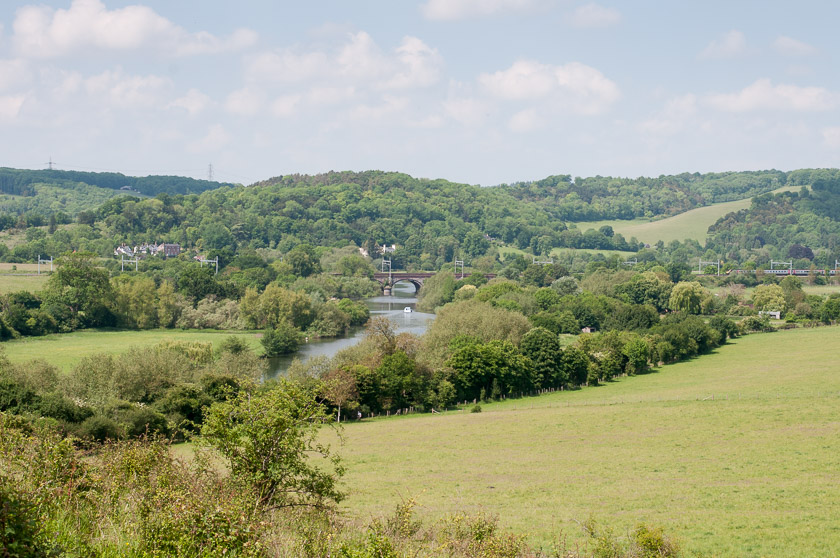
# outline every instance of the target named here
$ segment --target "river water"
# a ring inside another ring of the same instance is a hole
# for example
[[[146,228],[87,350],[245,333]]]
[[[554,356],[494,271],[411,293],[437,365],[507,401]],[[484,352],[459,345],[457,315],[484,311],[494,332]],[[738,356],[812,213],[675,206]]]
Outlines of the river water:
[[[370,312],[371,317],[384,316],[391,320],[396,326],[397,332],[408,332],[417,335],[422,335],[426,331],[429,322],[435,318],[434,314],[419,312],[415,310],[417,300],[413,285],[409,283],[397,283],[394,287],[392,296],[377,296],[364,301]],[[314,340],[302,344],[299,350],[292,354],[270,359],[270,365],[274,376],[283,375],[295,358],[304,361],[315,356],[324,356],[331,357],[341,350],[360,342],[364,335],[365,331],[363,327],[352,327],[345,337]],[[410,308],[412,312],[405,312],[406,307]]]

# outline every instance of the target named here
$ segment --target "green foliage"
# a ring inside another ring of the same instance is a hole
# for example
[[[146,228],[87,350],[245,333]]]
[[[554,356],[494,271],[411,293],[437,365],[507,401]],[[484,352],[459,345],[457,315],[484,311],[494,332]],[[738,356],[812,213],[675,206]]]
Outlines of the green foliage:
[[[663,532],[662,528],[658,527],[652,528],[644,524],[639,524],[634,532],[633,541],[640,552],[640,558],[665,558],[678,556],[680,552],[679,545],[674,541],[666,537]]]
[[[568,377],[562,374],[563,370],[560,365],[562,351],[556,334],[544,328],[536,327],[524,335],[519,346],[523,355],[531,361],[535,375],[536,387],[559,387],[565,385],[568,381]]]
[[[627,302],[642,305],[648,304],[653,306],[660,312],[668,308],[669,300],[671,296],[672,286],[671,281],[656,273],[648,271],[643,273],[634,275],[627,283],[621,284],[616,287],[616,293],[620,296]]]
[[[0,554],[5,558],[35,558],[46,557],[52,555],[45,550],[41,541],[41,524],[36,505],[27,495],[15,487],[13,482],[4,476],[0,476]]]
[[[440,272],[425,280],[424,285],[418,296],[417,306],[418,310],[430,312],[443,305],[453,300],[456,288],[456,282],[453,274],[449,272]]]
[[[470,336],[482,342],[488,342],[492,340],[508,341],[514,345],[518,345],[523,335],[531,329],[531,325],[523,315],[517,312],[495,307],[487,303],[473,299],[467,301],[452,303],[441,308],[423,338],[424,350],[421,357],[433,368],[439,367],[451,354],[451,341],[459,336]]]
[[[550,287],[561,296],[576,294],[580,294],[580,288],[577,280],[571,276],[565,276],[557,279],[551,283]]]
[[[350,315],[343,311],[339,305],[334,301],[328,301],[328,302],[317,305],[315,312],[315,319],[310,326],[310,331],[322,337],[337,337],[345,334],[350,326],[351,320]]]
[[[272,357],[291,353],[296,351],[302,340],[302,333],[290,323],[284,321],[277,324],[276,327],[265,330],[260,341],[264,349],[264,354],[269,357]]]
[[[108,440],[118,440],[123,438],[124,434],[118,423],[112,419],[104,416],[92,416],[81,423],[78,430],[80,436],[97,442],[104,442]]]
[[[240,394],[228,401],[215,403],[207,412],[202,429],[202,440],[225,458],[234,477],[254,489],[260,503],[270,509],[292,506],[325,506],[344,498],[337,484],[344,471],[339,459],[330,452],[329,448],[317,441],[317,433],[321,426],[330,423],[330,417],[325,407],[317,400],[313,392],[295,383],[283,381],[254,394]],[[318,461],[326,461],[325,469]]]
[[[183,269],[179,275],[177,281],[178,290],[187,297],[195,301],[201,300],[210,295],[214,295],[219,294],[220,290],[215,277],[213,268],[206,266],[202,266],[192,265]]]
[[[402,409],[423,404],[427,399],[428,378],[423,369],[403,350],[396,349],[391,353],[384,356],[379,367],[375,370],[381,386],[382,408],[393,410]]]
[[[491,394],[495,391],[502,395],[527,393],[539,387],[537,375],[530,360],[522,355],[512,343],[500,341],[491,341],[485,344],[473,344],[465,346],[455,351],[445,364],[455,370],[452,379],[459,399],[477,399],[483,389],[486,394]]]
[[[44,295],[45,303],[66,307],[71,313],[80,326],[100,326],[113,325],[114,319],[110,307],[113,300],[113,294],[108,272],[96,266],[94,254],[85,252],[67,253],[58,260],[56,271],[50,276]]]
[[[338,301],[338,307],[350,317],[350,325],[356,326],[365,324],[368,320],[370,316],[370,311],[364,303],[351,300],[347,298],[345,298]]]
[[[680,282],[675,285],[671,291],[669,302],[669,307],[674,310],[691,314],[696,314],[700,313],[701,307],[701,303],[707,294],[707,291],[695,280],[690,282]]]
[[[781,286],[774,284],[758,285],[753,293],[752,299],[754,307],[761,311],[784,311],[786,305],[785,300],[785,294]]]
[[[293,291],[270,283],[261,294],[253,289],[247,289],[239,307],[240,315],[248,327],[255,328],[275,327],[282,322],[288,322],[299,329],[304,330],[312,323],[315,318],[310,297],[304,293]]]
[[[251,350],[247,342],[243,339],[239,337],[231,335],[223,339],[218,345],[216,350],[219,354],[226,353],[237,355],[245,353]]]
[[[744,334],[755,332],[770,332],[775,331],[769,320],[769,316],[749,316],[737,323],[739,333],[743,335]]]

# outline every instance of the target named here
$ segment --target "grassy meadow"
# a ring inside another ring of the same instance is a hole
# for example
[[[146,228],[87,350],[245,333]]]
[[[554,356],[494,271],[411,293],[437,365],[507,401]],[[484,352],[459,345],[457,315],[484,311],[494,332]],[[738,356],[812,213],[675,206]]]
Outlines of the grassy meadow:
[[[686,239],[693,239],[701,242],[705,240],[709,226],[713,224],[721,217],[731,212],[750,207],[751,199],[720,203],[698,208],[664,219],[652,221],[643,218],[631,220],[608,220],[576,223],[575,225],[582,231],[592,228],[597,229],[604,225],[612,226],[614,231],[621,234],[628,239],[635,237],[641,242],[653,244],[660,240],[667,244],[673,240],[682,241]]]
[[[49,277],[49,264],[41,265],[40,269],[42,274],[38,275],[38,263],[0,263],[0,294],[2,294],[24,290],[34,292],[43,289]]]
[[[349,423],[343,428],[350,495],[343,505],[346,514],[363,518],[388,512],[401,497],[417,496],[421,512],[433,518],[458,510],[482,510],[499,514],[502,525],[528,535],[532,541],[547,546],[560,535],[572,543],[583,537],[579,523],[591,517],[623,533],[642,521],[661,526],[680,540],[686,550],[706,556],[824,556],[840,554],[840,379],[836,357],[840,350],[840,329],[820,327],[746,336],[693,361],[667,366],[651,374],[619,380],[608,385],[484,405],[481,414],[460,411]]]
[[[70,371],[83,357],[98,353],[118,354],[126,351],[133,346],[147,346],[154,345],[164,340],[210,342],[215,345],[228,336],[242,337],[256,352],[261,353],[262,349],[256,334],[251,332],[234,331],[158,329],[136,331],[114,330],[87,330],[64,334],[54,334],[42,337],[29,337],[0,343],[0,345],[11,362],[16,363],[38,359],[42,359],[56,366],[63,371]]]
[[[668,218],[652,221],[642,218],[631,220],[606,220],[574,223],[582,232],[591,228],[597,229],[604,225],[610,225],[616,233],[620,233],[626,238],[636,237],[639,241],[653,244],[660,240],[667,244],[673,240],[682,241],[686,239],[693,239],[702,243],[707,236],[708,228],[720,218],[731,212],[749,208],[751,204],[751,198],[746,199],[719,203],[697,208]],[[776,193],[798,190],[800,187],[785,187],[772,191]]]
[[[4,294],[14,292],[26,290],[27,291],[34,292],[44,289],[49,276],[48,274],[35,275],[13,274],[0,273],[0,294]]]

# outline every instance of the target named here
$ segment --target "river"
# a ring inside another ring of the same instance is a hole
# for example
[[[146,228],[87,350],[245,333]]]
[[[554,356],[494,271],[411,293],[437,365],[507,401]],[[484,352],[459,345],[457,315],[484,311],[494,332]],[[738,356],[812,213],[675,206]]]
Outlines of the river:
[[[398,332],[408,332],[417,335],[422,335],[426,330],[430,321],[434,319],[434,314],[415,311],[417,300],[413,285],[404,282],[395,284],[392,296],[377,296],[364,301],[370,312],[371,317],[380,316],[385,316],[395,323]],[[324,356],[331,357],[341,350],[356,344],[363,338],[365,332],[364,327],[352,327],[345,337],[313,340],[303,344],[298,351],[292,354],[270,359],[271,368],[274,376],[284,374],[295,358],[304,361],[314,356]],[[412,312],[405,312],[406,307],[411,308]]]

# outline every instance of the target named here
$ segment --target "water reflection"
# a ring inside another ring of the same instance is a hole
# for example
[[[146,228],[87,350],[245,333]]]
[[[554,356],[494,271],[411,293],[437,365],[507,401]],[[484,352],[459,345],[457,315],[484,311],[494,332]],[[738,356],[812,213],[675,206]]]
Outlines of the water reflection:
[[[397,283],[394,288],[392,296],[377,296],[364,301],[370,311],[371,317],[378,316],[385,316],[397,325],[397,332],[408,332],[421,336],[426,330],[430,321],[434,319],[434,314],[420,312],[416,311],[416,296],[413,285],[409,283]],[[273,376],[282,375],[288,368],[294,358],[304,361],[315,356],[324,356],[331,357],[341,350],[356,344],[364,337],[364,327],[354,327],[345,337],[336,339],[313,340],[302,345],[300,349],[294,354],[270,359]],[[404,311],[406,307],[410,308],[411,312]]]

